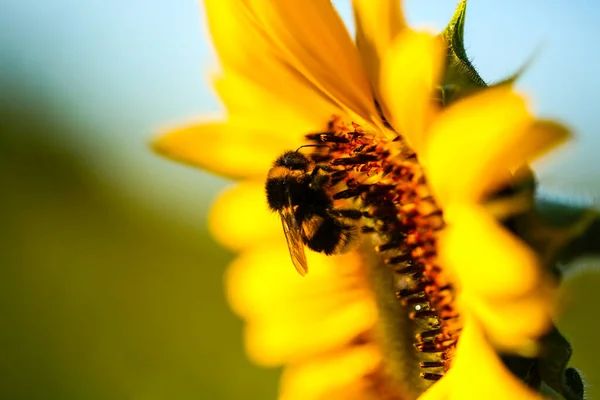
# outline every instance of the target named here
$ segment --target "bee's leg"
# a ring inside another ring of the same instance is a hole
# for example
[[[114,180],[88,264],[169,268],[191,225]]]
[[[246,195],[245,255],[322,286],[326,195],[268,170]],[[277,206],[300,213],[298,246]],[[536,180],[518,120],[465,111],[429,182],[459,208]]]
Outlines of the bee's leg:
[[[363,225],[365,226],[361,226],[361,233],[366,233],[366,234],[370,233],[374,233],[377,231],[375,227],[373,226]]]
[[[337,158],[331,161],[331,165],[336,166],[352,166],[360,164],[366,164],[370,162],[379,161],[383,156],[379,154],[370,154],[360,153],[350,157],[343,157]]]
[[[309,134],[305,136],[307,139],[319,142],[332,143],[350,143],[350,139],[348,138],[336,135],[334,132],[318,132],[316,133]],[[324,147],[328,147],[327,145],[323,145]]]
[[[313,176],[311,173],[311,176],[310,187],[317,189],[323,188],[323,187],[327,186],[330,182],[330,176],[328,175],[317,175]]]
[[[347,178],[348,174],[348,171],[344,170],[332,170],[334,171],[330,174],[331,180],[331,185],[334,186],[338,184],[340,182]]]
[[[333,199],[335,200],[344,199],[348,199],[356,197],[360,195],[365,192],[369,192],[371,185],[357,185],[344,190],[338,192],[333,195]]]
[[[333,172],[337,171],[337,170],[330,167],[331,166],[323,165],[316,165],[311,174],[311,178],[315,178],[317,175],[319,171],[329,172]]]
[[[335,218],[340,218],[338,217],[346,218],[354,220],[358,220],[362,218],[366,218],[372,220],[374,217],[367,211],[362,211],[351,209],[333,209],[328,213]],[[372,233],[376,232],[375,226],[366,225],[362,225],[360,228],[361,233]]]
[[[329,214],[334,217],[339,217],[357,220],[365,216],[364,212],[354,209],[331,209],[330,211],[329,209]]]

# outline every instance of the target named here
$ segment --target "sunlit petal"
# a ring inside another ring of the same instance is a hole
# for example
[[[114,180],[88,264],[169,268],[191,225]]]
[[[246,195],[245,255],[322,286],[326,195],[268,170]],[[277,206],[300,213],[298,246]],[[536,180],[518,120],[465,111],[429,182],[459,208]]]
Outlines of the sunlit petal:
[[[171,131],[160,137],[153,144],[155,151],[169,158],[199,167],[223,176],[233,178],[251,178],[264,179],[274,159],[285,150],[297,147],[298,140],[266,131],[258,130],[248,130],[244,127],[223,123],[207,123],[184,127]]]
[[[561,124],[547,120],[535,120],[528,124],[519,137],[515,138],[514,143],[510,152],[496,155],[496,159],[490,163],[496,165],[501,165],[503,159],[505,164],[512,169],[517,168],[532,162],[550,150],[561,144],[570,138],[571,134],[568,128]],[[480,190],[482,194],[490,191],[490,186],[494,182],[485,181],[480,186]]]
[[[530,291],[539,284],[542,272],[538,264],[537,258],[532,250],[505,229],[480,207],[457,206],[447,211],[448,226],[440,237],[439,243],[440,247],[439,254],[441,262],[448,270],[456,282],[459,290],[472,292],[490,298],[496,298],[500,299],[520,296]]]
[[[357,397],[362,392],[360,384],[362,378],[375,370],[381,362],[381,354],[376,346],[371,344],[354,347],[322,356],[300,364],[289,367],[285,370],[282,379],[279,400],[317,400],[340,399],[368,399],[364,397]],[[358,391],[353,394],[346,391],[350,387]],[[342,393],[346,393],[345,397],[340,397]]]
[[[331,117],[342,113],[341,109],[323,97],[316,95],[314,89],[295,79],[291,79],[287,76],[273,75],[270,81],[279,88],[275,91],[259,85],[236,73],[229,73],[225,76],[214,77],[214,85],[216,90],[227,109],[227,119],[233,124],[245,127],[249,131],[269,132],[285,141],[299,145],[307,133],[323,131]],[[293,101],[287,101],[288,98],[293,98]]]
[[[347,346],[357,337],[372,328],[375,320],[374,304],[357,300],[345,304],[335,311],[329,310],[329,313],[316,314],[311,317],[295,315],[293,309],[284,314],[271,315],[266,319],[255,318],[246,326],[245,340],[247,351],[254,362],[263,365],[279,365],[305,359],[330,350]]]
[[[252,250],[242,253],[233,263],[229,270],[227,279],[228,297],[232,306],[237,313],[246,317],[253,316],[269,315],[273,312],[292,310],[304,314],[308,314],[338,307],[342,303],[354,298],[370,297],[369,291],[364,280],[364,272],[358,258],[353,254],[331,257],[312,252],[306,253],[311,271],[305,277],[301,277],[294,269],[284,240],[283,246],[270,244],[256,245]]]
[[[206,10],[210,29],[225,72],[231,70],[241,74],[257,84],[279,95],[282,102],[293,103],[297,98],[280,83],[296,80],[313,89],[314,93],[328,99],[343,109],[347,109],[365,119],[375,114],[368,80],[361,64],[359,56],[343,23],[328,0],[315,0],[304,3],[300,8],[295,0],[272,1],[262,0],[206,0]]]
[[[434,91],[440,80],[444,65],[445,46],[440,38],[426,33],[420,33],[405,29],[394,41],[383,61],[380,84],[380,91],[385,104],[390,113],[390,122],[399,133],[407,138],[409,143],[417,153],[421,154],[426,139],[425,134],[429,124],[437,109],[434,97]]]
[[[507,85],[484,91],[453,104],[440,115],[432,126],[426,153],[428,178],[441,203],[446,204],[459,201],[474,202],[509,179],[511,170],[521,166],[568,137],[568,131],[559,124],[533,120],[526,107],[524,99]]]
[[[530,357],[538,355],[539,348],[537,340],[552,327],[553,306],[552,302],[553,296],[548,289],[540,288],[520,298],[511,299],[504,302],[496,300],[494,302],[478,296],[466,296],[459,300],[460,306],[478,318],[486,332],[489,340],[496,348],[508,352],[516,353]]]
[[[354,14],[356,29],[356,44],[369,77],[376,97],[383,107],[380,91],[380,77],[382,61],[391,44],[400,32],[407,27],[401,9],[399,0],[380,0],[376,1],[368,0],[353,0]],[[385,109],[384,112],[388,118],[390,117],[388,112]]]
[[[421,396],[418,400],[454,400],[475,399],[498,400],[514,399],[525,400],[542,400],[542,397],[536,394],[519,381],[512,373],[508,371],[487,341],[482,331],[473,319],[469,319],[463,330],[451,368],[447,375]]]
[[[278,246],[262,246],[241,254],[233,263],[227,275],[227,291],[230,303],[238,314],[249,320],[246,336],[247,349],[253,359],[261,364],[274,365],[299,359],[349,343],[354,338],[372,328],[377,317],[376,307],[365,284],[358,258],[350,255],[335,258],[314,254],[308,255],[311,272],[304,278],[300,277],[291,265],[287,248],[282,244]]]
[[[210,211],[209,218],[209,229],[217,241],[232,250],[237,251],[262,243],[285,242],[282,236],[282,229],[280,220],[278,215],[268,210],[265,196],[264,181],[245,181],[229,188],[221,194]]]

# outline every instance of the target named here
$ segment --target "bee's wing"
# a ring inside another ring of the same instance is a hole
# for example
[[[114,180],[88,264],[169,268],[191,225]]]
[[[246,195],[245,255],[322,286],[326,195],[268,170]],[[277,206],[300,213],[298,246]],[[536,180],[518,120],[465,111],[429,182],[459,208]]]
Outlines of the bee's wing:
[[[293,264],[300,275],[304,276],[308,271],[308,267],[304,249],[304,245],[301,234],[301,230],[294,215],[292,208],[286,208],[280,212],[281,219],[285,236],[287,241],[289,251]]]

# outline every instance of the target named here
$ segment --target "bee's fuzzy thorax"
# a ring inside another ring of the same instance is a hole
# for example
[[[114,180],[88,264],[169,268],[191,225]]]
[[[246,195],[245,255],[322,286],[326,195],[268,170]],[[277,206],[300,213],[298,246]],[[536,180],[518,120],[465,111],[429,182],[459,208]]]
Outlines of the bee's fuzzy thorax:
[[[290,170],[297,170],[306,172],[308,170],[310,162],[304,155],[297,151],[286,151],[285,153],[276,159],[274,163],[274,167],[283,167]]]

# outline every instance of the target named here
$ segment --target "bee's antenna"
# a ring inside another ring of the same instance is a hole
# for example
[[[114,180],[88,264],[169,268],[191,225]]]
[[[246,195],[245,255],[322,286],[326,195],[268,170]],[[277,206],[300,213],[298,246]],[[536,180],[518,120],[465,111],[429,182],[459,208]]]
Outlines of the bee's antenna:
[[[305,147],[330,147],[324,144],[306,144],[308,145],[303,145],[299,147],[296,151],[297,152],[301,149]]]

